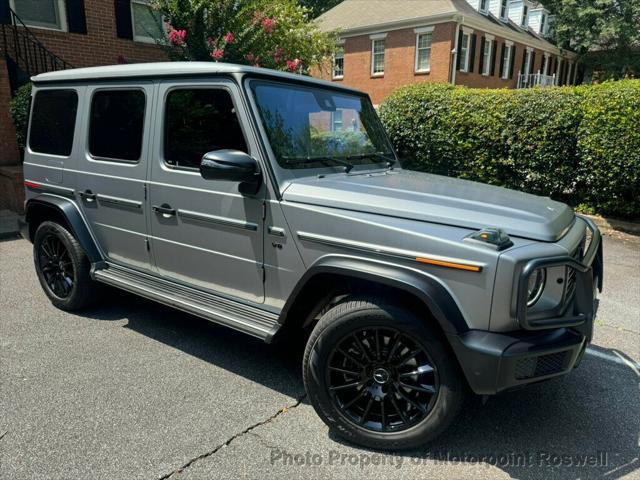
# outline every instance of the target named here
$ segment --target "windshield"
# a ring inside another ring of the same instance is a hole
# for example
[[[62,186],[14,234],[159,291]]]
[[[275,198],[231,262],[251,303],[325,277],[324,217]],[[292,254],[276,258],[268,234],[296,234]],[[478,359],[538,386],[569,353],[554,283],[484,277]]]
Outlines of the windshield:
[[[280,166],[287,169],[308,168],[317,168],[331,166],[341,167],[348,171],[356,165],[391,164],[395,163],[395,156],[382,126],[372,105],[366,97],[320,88],[254,81],[250,84],[266,131],[273,151]]]

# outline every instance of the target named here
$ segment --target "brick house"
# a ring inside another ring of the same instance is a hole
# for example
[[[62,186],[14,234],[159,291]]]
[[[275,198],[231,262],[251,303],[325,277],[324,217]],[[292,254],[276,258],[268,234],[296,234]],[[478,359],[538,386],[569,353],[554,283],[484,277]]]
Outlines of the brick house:
[[[557,47],[546,38],[554,18],[540,3],[527,0],[346,0],[317,19],[322,30],[339,32],[339,45],[331,68],[315,71],[314,75],[351,86],[368,92],[376,105],[401,85],[422,82],[442,82],[484,88],[513,88],[537,85],[562,85],[575,83],[578,70],[575,54]]]
[[[30,76],[52,70],[113,64],[120,62],[142,62],[167,60],[166,56],[162,49],[156,45],[154,38],[161,34],[162,24],[160,17],[149,8],[146,0],[0,0],[0,146],[0,209],[8,208],[19,212],[22,207],[22,171],[13,123],[9,115],[8,105],[17,87],[27,82]]]

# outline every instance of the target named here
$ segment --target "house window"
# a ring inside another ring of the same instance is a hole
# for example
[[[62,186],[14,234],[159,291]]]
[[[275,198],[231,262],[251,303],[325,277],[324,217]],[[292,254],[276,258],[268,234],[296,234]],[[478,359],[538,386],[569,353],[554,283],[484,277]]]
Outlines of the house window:
[[[432,32],[426,32],[424,33],[418,33],[416,43],[416,57],[415,72],[428,72],[430,69],[430,62],[432,42]]]
[[[501,61],[502,65],[501,78],[504,79],[508,79],[510,71],[511,65],[510,66],[512,55],[512,50],[513,46],[509,44],[505,44],[505,46],[502,51],[502,57]]]
[[[528,6],[524,4],[523,9],[521,25],[522,27],[526,27],[528,23]]]
[[[488,0],[480,0],[480,6],[479,10],[482,12],[487,12]]]
[[[332,123],[332,131],[339,131],[343,130],[343,110],[337,109],[332,113],[331,119]]]
[[[155,43],[164,36],[164,29],[163,20],[161,14],[152,8],[148,0],[131,0],[131,9],[133,32],[133,40],[148,43]]]
[[[33,27],[66,31],[67,27],[65,11],[65,0],[10,0],[10,5],[20,19],[28,26]]]
[[[540,27],[540,34],[545,34],[545,28],[546,18],[546,14],[543,13],[541,16]]]
[[[500,9],[500,18],[506,21],[508,12],[507,13],[508,4],[508,0],[501,0]]]
[[[471,37],[470,33],[463,33],[461,40],[460,51],[460,70],[464,72],[468,72],[469,63],[469,59],[470,41]]]
[[[385,59],[385,38],[379,39],[372,39],[372,75],[384,75]]]
[[[531,50],[528,49],[530,48],[526,48],[524,54],[523,64],[522,67],[522,71],[521,73],[525,74],[529,74],[531,69],[531,64],[530,66],[531,58]]]
[[[491,64],[493,60],[492,56],[493,40],[491,39],[485,38],[483,48],[482,66],[481,73],[486,76],[490,75],[491,69]]]
[[[339,79],[343,78],[344,74],[344,47],[340,46],[337,48],[333,58],[333,79]]]

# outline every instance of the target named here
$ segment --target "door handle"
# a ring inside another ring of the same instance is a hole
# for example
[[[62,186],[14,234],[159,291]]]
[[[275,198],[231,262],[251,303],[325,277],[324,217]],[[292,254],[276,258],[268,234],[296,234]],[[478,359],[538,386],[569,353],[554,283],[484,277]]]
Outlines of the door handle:
[[[170,205],[169,205],[165,203],[160,206],[155,205],[152,208],[154,212],[161,214],[166,218],[177,215],[176,214],[176,210],[171,208]]]
[[[96,194],[95,194],[90,190],[84,190],[86,191],[82,191],[78,192],[79,196],[89,203],[94,202],[96,199]]]

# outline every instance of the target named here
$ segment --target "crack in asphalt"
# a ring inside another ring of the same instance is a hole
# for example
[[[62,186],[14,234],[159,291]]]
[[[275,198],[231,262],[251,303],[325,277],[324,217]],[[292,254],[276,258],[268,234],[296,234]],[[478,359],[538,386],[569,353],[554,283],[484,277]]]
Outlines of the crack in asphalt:
[[[280,415],[298,407],[306,397],[306,393],[300,397],[297,400],[293,405],[284,407],[265,420],[256,423],[242,431],[233,435],[224,442],[213,449],[207,452],[197,456],[191,459],[183,465],[169,473],[158,478],[158,480],[169,480],[173,475],[181,473],[198,461],[208,458],[215,454],[221,449],[231,444],[234,440],[247,434],[251,434],[253,429],[269,423],[276,419]],[[258,436],[257,434],[253,433],[253,435]]]

